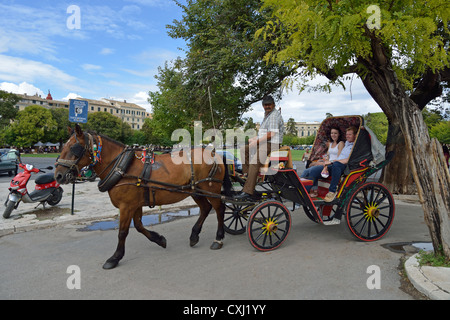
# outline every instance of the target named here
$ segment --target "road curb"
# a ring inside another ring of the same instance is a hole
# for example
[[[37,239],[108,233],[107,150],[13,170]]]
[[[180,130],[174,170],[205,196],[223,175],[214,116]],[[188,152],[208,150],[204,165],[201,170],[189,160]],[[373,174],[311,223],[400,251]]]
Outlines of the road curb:
[[[440,287],[435,279],[430,279],[430,275],[439,277],[441,276],[449,279],[448,276],[450,274],[450,270],[449,268],[427,267],[430,268],[428,272],[424,272],[424,268],[428,268],[426,267],[421,267],[416,257],[419,254],[415,254],[405,261],[405,268],[408,278],[415,288],[422,293],[428,297],[433,300],[450,300],[450,294],[447,290]],[[431,269],[433,271],[431,274]]]

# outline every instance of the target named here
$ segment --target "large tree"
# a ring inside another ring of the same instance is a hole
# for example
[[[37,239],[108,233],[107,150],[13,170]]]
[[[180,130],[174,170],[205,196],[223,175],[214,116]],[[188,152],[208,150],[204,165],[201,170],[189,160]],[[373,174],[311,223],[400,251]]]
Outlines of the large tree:
[[[205,129],[212,128],[213,123],[212,114],[216,128],[231,128],[239,124],[243,113],[247,111],[254,102],[259,101],[265,94],[274,93],[277,97],[281,96],[281,87],[283,79],[294,71],[289,66],[267,63],[262,59],[270,49],[271,43],[266,39],[259,39],[254,37],[255,31],[264,26],[270,14],[269,10],[260,11],[262,0],[187,0],[185,5],[180,4],[176,1],[184,11],[182,19],[176,20],[169,27],[169,35],[174,38],[183,38],[187,44],[186,58],[170,66],[172,71],[176,71],[183,88],[173,90],[171,98],[178,99],[176,104],[181,105],[189,121],[201,120]],[[167,79],[174,79],[173,74],[167,77],[169,71],[167,66],[160,70],[158,80],[161,93],[171,84]]]
[[[86,129],[92,130],[100,134],[103,134],[111,138],[119,141],[124,142],[132,136],[132,130],[129,124],[125,123],[119,118],[113,115],[108,112],[95,112],[89,114],[87,123],[82,126],[85,130]]]
[[[432,88],[424,89],[431,84],[432,80],[426,81],[422,87],[414,85],[417,79],[439,77],[449,66],[448,48],[450,7],[447,0],[414,1],[410,0],[394,1],[378,1],[377,6],[371,1],[324,1],[264,0],[265,6],[274,10],[274,16],[267,26],[259,31],[259,36],[268,36],[281,31],[282,36],[273,40],[274,50],[266,56],[268,61],[276,61],[299,69],[302,76],[324,75],[334,83],[341,81],[348,74],[357,74],[367,90],[387,116],[390,126],[400,129],[405,141],[405,152],[401,155],[409,162],[411,170],[425,214],[425,220],[429,228],[435,251],[441,250],[450,259],[450,230],[449,223],[450,201],[450,175],[442,160],[442,149],[435,139],[431,140],[419,106],[429,100],[429,92]]]
[[[17,95],[0,90],[0,129],[4,127],[5,126],[9,125],[10,121],[16,117],[18,111],[15,107],[15,106],[20,99]]]
[[[51,136],[51,132],[56,129],[57,125],[56,121],[53,119],[52,114],[49,110],[41,106],[36,105],[26,106],[24,110],[18,112],[15,122],[11,126],[11,130],[14,141],[9,141],[10,144],[20,147],[30,147],[39,141],[46,142]]]

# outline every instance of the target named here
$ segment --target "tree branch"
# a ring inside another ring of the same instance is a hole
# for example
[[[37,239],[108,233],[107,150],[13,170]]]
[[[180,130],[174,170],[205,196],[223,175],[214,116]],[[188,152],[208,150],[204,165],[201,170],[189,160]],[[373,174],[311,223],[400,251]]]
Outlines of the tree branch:
[[[414,90],[410,96],[411,99],[418,105],[421,110],[431,101],[436,98],[442,95],[443,89],[442,81],[450,81],[450,68],[446,67],[446,68],[436,73],[435,73],[430,69],[422,76],[414,87]]]

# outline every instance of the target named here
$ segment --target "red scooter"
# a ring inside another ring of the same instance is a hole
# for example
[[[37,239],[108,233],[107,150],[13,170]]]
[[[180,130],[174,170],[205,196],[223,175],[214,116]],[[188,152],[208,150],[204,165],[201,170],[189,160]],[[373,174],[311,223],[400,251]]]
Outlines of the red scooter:
[[[12,211],[17,208],[20,202],[29,203],[40,202],[35,208],[42,204],[45,210],[45,202],[52,206],[58,204],[62,198],[63,190],[54,178],[54,174],[47,174],[39,176],[35,179],[35,190],[28,194],[27,185],[32,173],[46,172],[36,168],[32,165],[19,163],[19,167],[23,169],[24,171],[17,174],[12,180],[10,184],[10,193],[5,203],[6,208],[3,214],[3,218],[9,218]],[[50,166],[44,169],[51,170],[54,168]]]

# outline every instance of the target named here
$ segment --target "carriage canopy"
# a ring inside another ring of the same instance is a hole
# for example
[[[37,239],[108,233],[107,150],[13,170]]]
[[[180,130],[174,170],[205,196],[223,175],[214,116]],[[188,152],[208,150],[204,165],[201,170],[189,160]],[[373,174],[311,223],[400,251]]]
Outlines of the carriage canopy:
[[[360,116],[354,115],[356,116],[345,116],[331,117],[326,119],[322,122],[315,139],[309,161],[313,161],[322,158],[327,151],[327,142],[329,141],[332,128],[338,128],[340,132],[340,140],[346,141],[345,135],[346,129],[352,126],[357,129],[357,134],[347,167],[352,170],[368,166],[374,158],[374,153],[375,155],[376,164],[384,160],[384,148],[370,129],[368,131],[364,125],[364,119]]]

